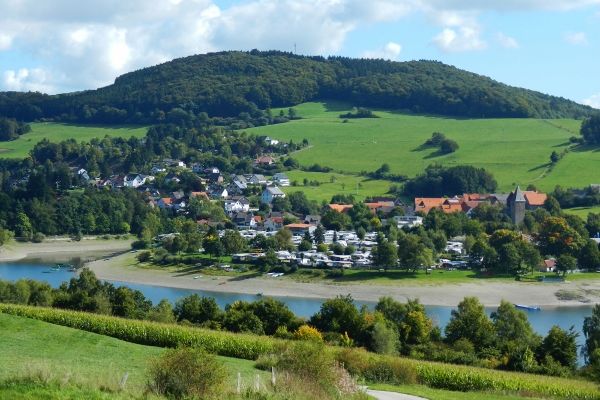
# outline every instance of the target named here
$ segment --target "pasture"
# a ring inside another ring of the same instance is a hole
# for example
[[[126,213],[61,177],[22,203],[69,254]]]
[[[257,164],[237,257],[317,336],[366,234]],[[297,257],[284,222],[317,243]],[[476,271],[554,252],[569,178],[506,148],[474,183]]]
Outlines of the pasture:
[[[553,169],[549,169],[550,154],[554,151],[561,152],[569,147],[569,137],[578,136],[581,121],[565,119],[555,120],[527,119],[462,119],[436,116],[414,115],[400,112],[376,110],[377,118],[341,120],[339,114],[352,110],[350,106],[342,103],[330,102],[324,103],[305,103],[294,107],[302,118],[287,123],[253,128],[249,132],[260,135],[267,135],[284,141],[308,139],[312,146],[293,155],[302,165],[308,166],[317,163],[345,173],[357,173],[361,171],[374,171],[384,163],[389,163],[392,173],[414,176],[420,173],[430,164],[439,163],[447,166],[460,165],[472,165],[485,168],[493,173],[499,184],[499,190],[504,191],[512,190],[517,183],[523,186],[534,184],[540,189],[548,191],[558,184],[569,187],[600,183],[600,171],[597,167],[600,156],[600,151],[583,147],[569,152]],[[421,146],[434,132],[441,132],[459,144],[460,148],[455,153],[442,155],[434,148]]]
[[[375,196],[382,196],[388,193],[391,182],[380,180],[373,180],[365,177],[354,175],[336,173],[310,172],[296,170],[287,172],[286,173],[289,178],[291,183],[297,186],[282,187],[282,190],[287,194],[298,191],[304,192],[308,199],[320,202],[324,201],[329,202],[334,195],[339,194],[350,194],[354,196],[356,200],[363,201],[366,197]],[[308,185],[304,185],[304,178],[308,181]],[[314,185],[317,181],[319,185]],[[309,183],[313,182],[313,186]]]
[[[14,377],[43,376],[51,380],[68,381],[94,388],[102,388],[117,389],[124,374],[128,373],[126,391],[129,396],[138,396],[144,392],[146,381],[146,372],[151,360],[164,352],[162,348],[131,343],[110,337],[21,317],[4,314],[0,314],[0,349],[0,381]],[[237,372],[241,372],[244,382],[250,382],[257,373],[266,377],[265,373],[256,370],[252,361],[223,357],[218,357],[231,372],[231,386],[234,387]],[[2,388],[0,388],[0,398],[4,398]]]
[[[132,126],[97,126],[95,125],[83,126],[61,123],[53,123],[45,122],[43,123],[31,123],[31,132],[21,136],[14,141],[0,142],[0,157],[5,158],[26,158],[29,152],[36,144],[44,139],[47,139],[52,142],[58,142],[70,139],[75,139],[81,142],[85,142],[95,138],[102,138],[106,136],[127,138],[132,137],[143,137],[146,133],[148,127]]]

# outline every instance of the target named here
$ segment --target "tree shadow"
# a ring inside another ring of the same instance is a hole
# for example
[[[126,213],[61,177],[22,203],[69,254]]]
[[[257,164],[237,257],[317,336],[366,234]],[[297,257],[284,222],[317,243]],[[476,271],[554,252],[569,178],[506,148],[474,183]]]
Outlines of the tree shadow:
[[[567,142],[560,143],[553,146],[551,147],[556,148],[568,146],[571,144],[568,140]]]
[[[582,144],[575,147],[570,150],[572,152],[600,152],[600,146],[596,146],[588,144]]]
[[[548,162],[532,168],[528,170],[528,172],[532,172],[543,169],[547,168],[553,163]]]
[[[242,281],[250,279],[258,278],[258,277],[262,276],[262,273],[258,272],[253,272],[255,273],[248,274],[230,278],[226,281],[233,282]]]
[[[331,112],[339,112],[352,110],[353,106],[349,103],[341,101],[333,100],[327,100],[323,102],[326,111]]]
[[[446,153],[445,153],[440,150],[437,150],[423,157],[423,159],[428,159],[437,158],[446,155]]]

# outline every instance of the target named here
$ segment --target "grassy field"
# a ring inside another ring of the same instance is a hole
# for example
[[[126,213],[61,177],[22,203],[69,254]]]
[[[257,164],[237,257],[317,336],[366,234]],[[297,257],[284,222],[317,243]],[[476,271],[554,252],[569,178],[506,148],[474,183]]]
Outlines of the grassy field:
[[[21,136],[16,140],[8,142],[0,142],[0,157],[9,158],[24,158],[37,143],[45,138],[53,142],[57,142],[73,138],[79,141],[88,141],[94,138],[102,138],[106,136],[128,138],[132,136],[139,137],[146,135],[147,127],[131,126],[78,126],[69,124],[57,123],[31,123],[31,132]]]
[[[569,209],[564,209],[563,211],[570,214],[576,215],[584,219],[584,221],[589,213],[593,213],[600,214],[600,206],[594,206],[592,207],[577,207]]]
[[[388,192],[391,182],[380,180],[374,180],[359,176],[346,174],[313,172],[295,171],[286,172],[292,183],[297,181],[297,186],[286,187],[282,188],[285,193],[300,191],[304,192],[309,200],[324,201],[329,202],[334,194],[352,194],[356,200],[363,200],[367,197],[384,195]],[[303,185],[303,179],[315,182],[319,182],[319,186]]]
[[[442,270],[434,270],[428,274],[424,271],[408,272],[404,270],[392,270],[386,271],[359,269],[352,269],[344,270],[344,275],[329,277],[323,270],[311,269],[300,269],[296,272],[286,276],[286,278],[305,283],[316,282],[322,282],[342,284],[349,284],[353,283],[379,285],[394,285],[399,286],[404,284],[411,285],[419,284],[426,285],[439,285],[456,284],[481,281],[514,282],[515,276],[489,276],[481,275],[469,270],[456,270],[452,271]],[[569,281],[595,280],[600,278],[600,273],[590,272],[568,274],[565,279]],[[552,273],[536,273],[528,275],[527,280],[535,283],[538,277],[544,276],[553,278],[557,276]]]
[[[274,137],[286,141],[308,139],[312,147],[296,153],[294,157],[303,165],[321,164],[345,172],[373,171],[385,162],[389,164],[393,173],[413,176],[423,171],[428,164],[439,163],[449,166],[463,164],[483,167],[492,172],[499,182],[500,190],[508,191],[518,184],[525,186],[532,183],[544,190],[551,190],[558,184],[569,187],[581,187],[600,181],[600,170],[596,167],[600,158],[600,151],[587,148],[571,151],[548,174],[549,158],[552,151],[561,152],[569,146],[568,138],[579,134],[580,121],[574,120],[504,119],[460,119],[441,117],[412,115],[390,111],[376,111],[380,118],[366,119],[353,119],[345,123],[338,115],[350,109],[348,105],[337,103],[306,103],[295,107],[302,118],[288,123],[254,128],[250,132]],[[436,131],[443,132],[447,137],[458,142],[460,147],[457,152],[447,155],[438,155],[434,149],[420,146]]]
[[[146,382],[145,374],[150,360],[160,354],[165,349],[129,343],[109,337],[29,319],[4,314],[0,314],[0,377],[0,381],[19,376],[41,375],[60,380],[67,380],[94,388],[103,387],[116,390],[125,372],[129,374],[126,390],[132,394],[141,395]],[[232,389],[238,372],[242,373],[244,381],[249,383],[258,372],[266,379],[265,373],[254,369],[254,362],[223,357],[218,357],[231,372]],[[0,386],[0,398],[6,395]]]

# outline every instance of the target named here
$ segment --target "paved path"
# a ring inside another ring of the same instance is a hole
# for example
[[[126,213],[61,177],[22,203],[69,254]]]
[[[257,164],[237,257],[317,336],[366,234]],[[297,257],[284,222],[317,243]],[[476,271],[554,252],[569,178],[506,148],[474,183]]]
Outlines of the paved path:
[[[367,389],[366,392],[369,395],[374,397],[378,400],[425,400],[424,398],[405,394],[393,392],[380,391]]]

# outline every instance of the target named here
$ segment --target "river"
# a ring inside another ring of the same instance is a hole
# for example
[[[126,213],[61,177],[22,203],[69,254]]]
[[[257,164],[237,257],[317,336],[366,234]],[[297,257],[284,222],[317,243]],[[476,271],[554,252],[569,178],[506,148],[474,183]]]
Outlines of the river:
[[[584,317],[591,315],[591,306],[584,305],[579,307],[546,307],[540,311],[526,311],[530,322],[535,331],[544,336],[554,324],[564,329],[574,326],[575,330],[579,333],[578,344],[582,345],[584,340],[582,329]],[[19,279],[31,279],[48,282],[51,286],[56,287],[72,278],[76,274],[65,270],[52,271],[51,267],[55,264],[33,259],[7,263],[0,263],[0,280],[15,281]],[[204,291],[119,282],[111,282],[118,286],[125,286],[139,290],[155,304],[162,299],[167,299],[173,303],[180,298],[194,293],[215,298],[218,304],[222,307],[237,300],[252,301],[258,299],[256,295]],[[312,298],[290,297],[275,297],[287,304],[290,309],[297,315],[303,317],[309,317],[318,311],[322,303],[322,300]],[[449,320],[453,307],[445,306],[425,306],[427,312],[434,322],[443,329]],[[356,301],[359,306],[366,305],[372,308],[375,303]],[[487,308],[488,313],[493,312],[495,308]]]

